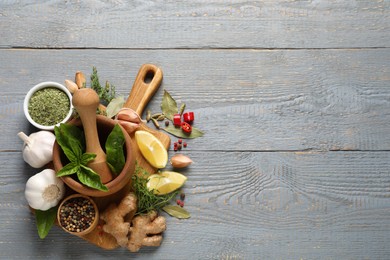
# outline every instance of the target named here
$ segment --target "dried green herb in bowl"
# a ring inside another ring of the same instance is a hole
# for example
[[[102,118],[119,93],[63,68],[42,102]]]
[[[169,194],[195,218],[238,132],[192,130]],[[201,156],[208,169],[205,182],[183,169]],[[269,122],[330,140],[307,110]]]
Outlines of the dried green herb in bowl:
[[[53,130],[55,125],[68,121],[72,115],[71,94],[64,85],[54,82],[43,82],[30,89],[25,98],[23,107],[25,115],[29,122],[36,127],[43,130]]]

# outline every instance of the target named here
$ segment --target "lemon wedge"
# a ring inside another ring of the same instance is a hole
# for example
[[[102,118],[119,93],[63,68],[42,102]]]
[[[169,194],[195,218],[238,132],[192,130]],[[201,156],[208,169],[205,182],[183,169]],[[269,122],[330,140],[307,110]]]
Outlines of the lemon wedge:
[[[168,159],[168,152],[159,139],[158,139],[152,134],[146,131],[140,130],[135,132],[135,136],[136,142],[142,154],[147,161],[154,167],[159,169],[165,167],[167,163]]]
[[[172,192],[178,189],[183,186],[187,179],[187,177],[179,173],[171,171],[165,171],[160,174],[154,174],[150,176],[149,176],[148,180],[147,185],[146,185],[149,190],[154,192],[154,194],[159,195],[164,195]]]

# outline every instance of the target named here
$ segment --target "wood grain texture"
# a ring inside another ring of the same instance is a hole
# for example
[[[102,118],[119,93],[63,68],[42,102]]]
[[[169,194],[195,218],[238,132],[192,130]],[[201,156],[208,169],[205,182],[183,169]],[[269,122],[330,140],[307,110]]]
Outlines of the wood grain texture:
[[[0,2],[0,23],[3,27],[0,31],[0,47],[7,48],[13,47],[54,48],[182,48],[344,48],[389,47],[390,39],[390,2],[381,0],[349,1],[247,1],[243,0],[235,1],[158,1],[98,1],[94,0],[82,1],[20,1],[10,0]]]
[[[388,152],[306,152],[302,153],[282,152],[228,152],[222,153],[189,151],[188,154],[196,163],[184,173],[190,178],[183,189],[186,194],[186,208],[193,214],[190,219],[183,221],[168,217],[168,229],[165,233],[163,245],[159,249],[144,248],[137,254],[130,254],[124,250],[103,251],[55,228],[44,241],[40,241],[36,234],[33,218],[26,206],[23,194],[24,182],[34,170],[15,160],[21,153],[0,153],[0,163],[5,166],[0,176],[1,190],[3,199],[0,205],[2,234],[0,238],[0,257],[23,258],[27,254],[32,258],[60,255],[67,258],[87,259],[122,258],[134,256],[143,259],[229,259],[233,258],[246,259],[260,258],[305,259],[321,258],[332,259],[377,259],[389,255],[390,207],[390,176],[389,172],[390,156]],[[22,231],[26,239],[20,239]]]
[[[97,65],[101,80],[108,80],[116,86],[118,94],[127,97],[141,64],[146,61],[156,64],[162,68],[165,76],[162,85],[152,100],[148,108],[155,112],[161,111],[160,107],[163,89],[167,89],[179,103],[183,102],[187,103],[187,109],[195,111],[196,117],[195,125],[205,131],[206,135],[202,138],[191,141],[191,149],[203,150],[207,147],[215,151],[234,150],[273,151],[288,150],[389,150],[390,146],[390,76],[389,62],[390,52],[385,49],[366,50],[265,50],[261,51],[247,50],[136,50],[0,50],[0,81],[3,87],[0,106],[1,116],[8,123],[0,125],[0,130],[9,137],[3,140],[1,150],[15,150],[15,144],[20,143],[16,136],[17,132],[22,130],[28,133],[33,131],[24,118],[22,111],[23,97],[30,87],[42,81],[50,80],[62,82],[67,78],[71,78],[77,69],[89,74],[92,66]]]

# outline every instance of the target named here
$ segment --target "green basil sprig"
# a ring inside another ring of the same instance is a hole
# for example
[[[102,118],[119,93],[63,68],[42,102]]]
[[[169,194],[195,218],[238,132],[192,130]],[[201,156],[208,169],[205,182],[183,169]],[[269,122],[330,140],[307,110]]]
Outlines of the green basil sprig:
[[[56,126],[54,130],[57,142],[60,146],[69,160],[70,162],[57,172],[57,177],[65,176],[73,174],[77,174],[79,181],[85,185],[92,188],[103,191],[108,191],[108,189],[101,181],[100,177],[97,173],[87,166],[88,162],[92,160],[96,157],[96,154],[84,153],[83,152],[85,149],[85,141],[83,132],[77,127],[73,125],[67,124],[60,124],[60,126]]]

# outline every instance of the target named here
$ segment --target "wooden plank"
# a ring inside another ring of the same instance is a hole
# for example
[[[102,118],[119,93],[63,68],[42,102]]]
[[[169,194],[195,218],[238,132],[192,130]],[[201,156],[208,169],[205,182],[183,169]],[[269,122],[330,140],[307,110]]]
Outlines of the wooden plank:
[[[182,172],[189,177],[184,189],[186,196],[186,208],[193,214],[190,219],[182,221],[168,217],[168,229],[165,233],[163,245],[157,249],[143,249],[137,254],[132,254],[124,250],[104,251],[55,228],[43,242],[37,237],[33,217],[26,206],[23,193],[25,181],[34,171],[19,161],[20,153],[0,152],[0,163],[3,167],[0,177],[1,191],[0,215],[1,219],[0,258],[45,258],[53,256],[65,257],[79,257],[95,259],[110,257],[136,256],[142,259],[229,259],[233,258],[246,259],[260,258],[265,259],[310,259],[319,257],[329,259],[372,259],[385,258],[389,255],[390,209],[390,173],[390,152],[384,152],[261,152],[200,152],[189,149],[187,153],[195,162],[188,170]]]
[[[186,102],[188,110],[193,110],[196,115],[195,126],[199,126],[206,134],[203,138],[191,140],[191,149],[198,150],[210,149],[218,151],[233,150],[273,151],[290,150],[390,150],[390,107],[389,68],[390,52],[385,49],[364,49],[356,50],[182,50],[0,50],[0,78],[2,93],[0,105],[1,117],[6,124],[0,124],[0,130],[7,138],[2,140],[2,150],[16,150],[21,143],[16,136],[17,131],[34,132],[24,118],[22,111],[23,97],[30,87],[42,81],[51,80],[61,82],[67,78],[73,78],[75,70],[81,70],[89,74],[93,65],[97,66],[102,81],[109,80],[117,87],[118,94],[127,97],[139,68],[144,62],[154,63],[163,69],[164,75],[162,86],[150,103],[149,108],[154,112],[160,111],[160,104],[164,87],[170,92],[179,103]]]
[[[5,48],[15,47],[42,48],[175,48],[343,48],[390,47],[390,3],[386,1],[284,1],[246,1],[242,0],[231,2],[215,1],[190,1],[83,1],[82,2],[47,1],[0,1],[0,47]]]

